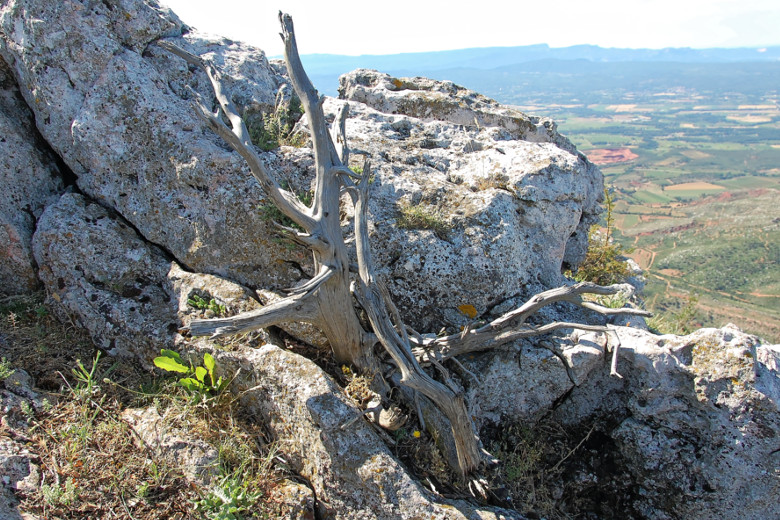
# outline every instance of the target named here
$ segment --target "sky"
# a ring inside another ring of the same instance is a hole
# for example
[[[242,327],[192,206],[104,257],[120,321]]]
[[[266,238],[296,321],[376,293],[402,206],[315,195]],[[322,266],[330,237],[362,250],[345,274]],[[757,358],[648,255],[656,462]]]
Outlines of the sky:
[[[449,1],[397,0],[380,2],[368,0],[296,0],[157,0],[172,9],[187,24],[203,32],[249,43],[263,49],[269,57],[282,54],[277,13],[281,10],[293,16],[300,54],[322,53],[354,55],[369,54],[388,54],[459,49],[474,47],[515,46],[545,43],[555,48],[583,44],[625,48],[705,47],[759,47],[780,45],[780,0],[556,0],[552,1],[506,0]]]

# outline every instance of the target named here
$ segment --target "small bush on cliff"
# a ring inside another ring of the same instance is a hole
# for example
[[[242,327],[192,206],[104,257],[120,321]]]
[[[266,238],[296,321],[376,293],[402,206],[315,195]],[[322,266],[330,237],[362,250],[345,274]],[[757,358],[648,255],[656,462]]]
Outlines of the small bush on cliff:
[[[282,146],[303,147],[306,142],[306,135],[295,131],[295,125],[304,113],[299,99],[293,95],[289,102],[278,102],[273,112],[264,113],[261,117],[252,118],[246,123],[253,143],[264,151],[270,151]]]
[[[592,282],[601,285],[609,285],[623,282],[631,275],[624,258],[626,254],[631,252],[613,240],[614,226],[614,200],[606,188],[604,192],[605,197],[604,202],[606,212],[604,229],[597,225],[592,226],[589,233],[589,247],[585,258],[574,275],[575,280]]]

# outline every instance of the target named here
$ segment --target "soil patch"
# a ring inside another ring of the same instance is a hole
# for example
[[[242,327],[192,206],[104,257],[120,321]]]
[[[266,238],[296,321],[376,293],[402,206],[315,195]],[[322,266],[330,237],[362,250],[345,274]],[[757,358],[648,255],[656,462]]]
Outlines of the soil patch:
[[[593,163],[598,165],[619,163],[631,161],[639,157],[628,148],[618,148],[616,149],[596,149],[585,152],[588,157]]]
[[[689,183],[684,183],[668,186],[664,188],[664,191],[671,191],[694,190],[725,190],[725,188],[721,186],[706,182],[691,182]]]

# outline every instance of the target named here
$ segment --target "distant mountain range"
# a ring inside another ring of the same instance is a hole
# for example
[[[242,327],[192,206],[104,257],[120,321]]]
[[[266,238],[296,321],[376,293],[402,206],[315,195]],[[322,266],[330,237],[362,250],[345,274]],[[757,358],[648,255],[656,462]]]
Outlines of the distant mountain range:
[[[475,48],[447,51],[376,55],[349,56],[326,54],[303,55],[302,60],[311,78],[323,94],[337,96],[338,76],[357,68],[371,68],[399,76],[422,76],[451,80],[490,95],[471,80],[477,80],[481,85],[510,80],[513,75],[574,73],[575,75],[612,73],[623,70],[636,71],[647,69],[665,70],[669,69],[688,70],[681,64],[700,64],[707,70],[729,70],[716,64],[769,63],[780,66],[780,46],[761,48],[721,48],[695,49],[689,48],[635,49],[604,48],[591,45],[580,45],[553,49],[545,44],[531,46]]]

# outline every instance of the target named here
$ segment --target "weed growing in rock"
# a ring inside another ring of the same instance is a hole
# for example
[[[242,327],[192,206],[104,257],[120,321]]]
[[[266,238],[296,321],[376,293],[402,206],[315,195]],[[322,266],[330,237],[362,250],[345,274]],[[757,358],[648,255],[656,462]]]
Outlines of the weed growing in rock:
[[[10,362],[4,357],[0,361],[0,381],[4,381],[4,380],[12,375],[15,371],[11,366]]]
[[[244,479],[244,474],[237,472],[232,474],[224,476],[199,499],[195,503],[195,510],[200,513],[206,518],[216,520],[237,520],[243,518],[257,518],[254,514],[258,504],[264,498],[264,493],[251,485],[252,483]]]
[[[303,147],[306,143],[307,137],[303,134],[294,131],[295,125],[304,113],[299,99],[293,96],[288,103],[278,101],[274,110],[259,117],[252,118],[246,122],[252,143],[267,152],[283,146]]]
[[[399,213],[397,220],[398,227],[402,229],[423,229],[433,231],[439,238],[446,239],[451,228],[444,218],[441,212],[433,206],[425,204],[412,205],[408,203],[402,203],[398,205]]]
[[[180,355],[173,351],[162,348],[161,355],[152,360],[156,366],[168,372],[184,373],[188,375],[178,380],[179,385],[184,388],[196,403],[206,402],[214,398],[218,398],[230,382],[215,375],[216,363],[212,355],[208,353],[204,353],[202,366],[193,367],[191,364],[185,365]]]
[[[227,310],[225,306],[221,304],[212,298],[206,299],[194,293],[187,301],[189,305],[197,309],[211,311],[216,316],[220,316],[226,314]]]

